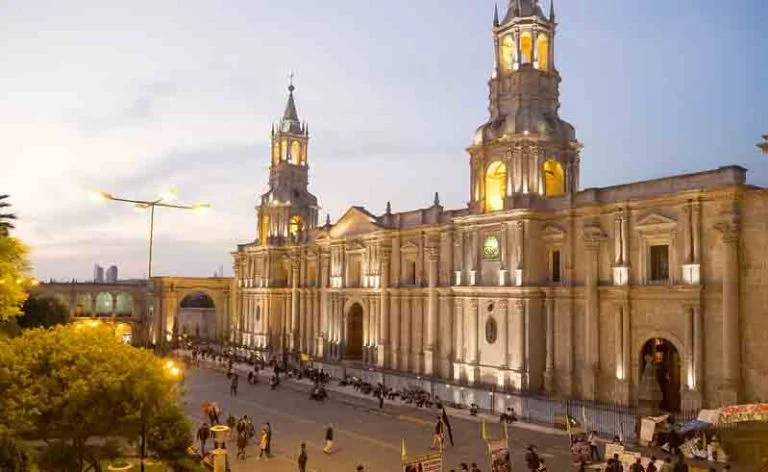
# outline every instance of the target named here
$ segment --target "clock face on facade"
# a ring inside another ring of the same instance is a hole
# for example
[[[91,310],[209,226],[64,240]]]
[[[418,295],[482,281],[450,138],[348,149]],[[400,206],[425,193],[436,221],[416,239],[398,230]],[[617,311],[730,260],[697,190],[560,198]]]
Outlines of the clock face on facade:
[[[498,237],[494,236],[486,236],[483,247],[483,259],[489,260],[498,259],[500,256],[500,246]]]
[[[497,338],[497,325],[494,317],[489,316],[486,322],[485,329],[485,334],[486,340],[488,344],[494,344]]]

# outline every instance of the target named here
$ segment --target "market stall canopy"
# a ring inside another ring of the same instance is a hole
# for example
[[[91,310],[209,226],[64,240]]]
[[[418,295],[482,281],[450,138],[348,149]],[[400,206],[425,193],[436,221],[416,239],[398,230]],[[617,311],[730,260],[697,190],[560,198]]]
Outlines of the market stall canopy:
[[[768,422],[768,403],[760,403],[758,404],[732,405],[718,409],[710,410],[701,410],[696,420],[714,425],[732,424],[744,422]]]

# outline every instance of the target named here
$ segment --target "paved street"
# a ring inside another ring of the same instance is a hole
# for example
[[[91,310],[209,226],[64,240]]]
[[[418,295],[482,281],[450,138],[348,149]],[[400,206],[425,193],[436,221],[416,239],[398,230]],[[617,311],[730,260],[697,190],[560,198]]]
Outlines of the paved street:
[[[264,380],[254,387],[241,378],[238,397],[229,397],[229,382],[223,373],[205,369],[189,369],[185,383],[186,412],[194,419],[196,428],[202,420],[201,404],[206,400],[217,401],[223,410],[222,421],[231,413],[237,416],[246,414],[253,418],[257,431],[265,421],[271,422],[273,429],[273,458],[266,462],[257,460],[258,450],[254,444],[249,447],[246,461],[229,460],[233,470],[296,471],[295,461],[301,441],[306,442],[309,456],[308,470],[322,472],[354,471],[358,464],[364,465],[366,471],[399,471],[401,440],[405,439],[409,455],[416,455],[430,448],[434,414],[428,410],[399,406],[399,402],[385,405],[383,410],[379,410],[375,402],[336,392],[329,391],[330,398],[322,403],[308,400],[308,386],[287,380],[283,381],[276,391],[271,391]],[[570,469],[566,437],[511,427],[509,431],[513,465],[521,469],[524,465],[523,456],[525,447],[532,443],[537,445],[552,472]],[[451,418],[455,447],[447,446],[445,472],[458,467],[460,462],[477,462],[483,471],[488,471],[486,447],[480,436],[479,422],[458,418]],[[323,453],[325,426],[333,422],[336,439],[335,451],[331,456]],[[488,425],[493,436],[504,434],[498,423]]]

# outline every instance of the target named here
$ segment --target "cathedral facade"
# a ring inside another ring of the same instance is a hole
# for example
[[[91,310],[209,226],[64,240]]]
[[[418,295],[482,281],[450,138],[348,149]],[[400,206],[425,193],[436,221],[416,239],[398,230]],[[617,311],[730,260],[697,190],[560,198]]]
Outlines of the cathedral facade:
[[[235,280],[231,300],[230,338],[238,344],[304,354],[326,362],[346,362],[499,389],[544,391],[551,394],[637,405],[644,397],[641,380],[651,365],[657,377],[660,407],[672,411],[768,398],[768,383],[762,357],[768,355],[768,238],[768,191],[746,185],[746,170],[737,166],[611,187],[580,189],[581,148],[574,127],[559,117],[559,75],[555,56],[556,24],[553,8],[545,14],[536,0],[512,0],[504,16],[493,18],[494,65],[489,83],[489,120],[476,130],[468,150],[470,193],[466,208],[444,209],[437,195],[431,207],[376,215],[353,205],[338,221],[319,224],[317,200],[308,190],[309,131],[298,118],[292,84],[285,113],[273,132],[268,192],[261,197],[257,210],[257,238],[233,251]]]

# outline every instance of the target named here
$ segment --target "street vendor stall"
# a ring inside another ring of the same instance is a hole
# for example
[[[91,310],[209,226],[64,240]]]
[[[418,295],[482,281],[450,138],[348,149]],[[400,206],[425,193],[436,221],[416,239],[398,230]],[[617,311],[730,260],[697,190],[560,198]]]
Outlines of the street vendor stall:
[[[707,446],[708,459],[720,462],[733,461],[743,464],[749,464],[753,465],[762,464],[763,459],[768,456],[768,403],[732,405],[710,412],[707,418],[712,422],[717,431],[719,441],[713,445],[711,441]],[[728,455],[724,455],[727,450]]]

